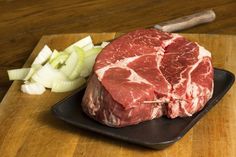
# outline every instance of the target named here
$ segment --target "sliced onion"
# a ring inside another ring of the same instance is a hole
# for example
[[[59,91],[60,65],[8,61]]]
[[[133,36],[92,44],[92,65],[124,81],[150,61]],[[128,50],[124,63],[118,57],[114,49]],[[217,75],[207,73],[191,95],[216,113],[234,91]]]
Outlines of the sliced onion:
[[[52,89],[51,91],[54,92],[66,92],[74,90],[80,87],[86,83],[86,80],[83,78],[78,78],[72,81],[62,81],[58,80],[53,82]]]
[[[110,42],[102,42],[101,47],[103,48],[107,46]]]
[[[84,38],[73,44],[60,53],[56,49],[52,52],[46,44],[41,50],[31,66],[31,68],[24,68],[20,69],[8,70],[9,80],[24,80],[25,82],[21,87],[22,92],[29,94],[42,94],[46,89],[44,88],[52,88],[52,92],[64,92],[71,91],[84,85],[86,82],[85,78],[89,76],[91,72],[97,56],[102,49],[102,48],[106,46],[110,42],[104,42],[98,46],[94,46],[94,45],[90,36]],[[41,65],[46,64],[43,66]]]
[[[53,59],[49,62],[52,66],[52,67],[57,68],[58,68],[65,63],[69,56],[69,54],[68,53],[64,53],[62,52],[58,54],[58,56]]]
[[[91,37],[92,36],[88,36],[84,38],[71,45],[64,50],[70,53],[73,51],[73,47],[76,46],[80,47],[81,48],[85,47],[85,46],[93,43]]]
[[[49,63],[50,62],[60,54],[55,48],[49,59]]]
[[[95,62],[95,60],[98,54],[101,50],[101,48],[92,48],[94,49],[89,50],[91,51],[85,52],[85,56],[86,56],[84,60],[84,66],[80,74],[81,77],[88,77],[90,74],[92,70],[93,66]]]
[[[62,72],[57,69],[55,69],[48,63],[46,64],[32,76],[32,80],[39,83],[45,87],[47,88],[51,88],[54,81],[59,80],[67,80],[67,78]]]
[[[41,68],[42,68],[42,65],[40,64],[33,64],[30,69],[28,73],[23,80],[25,81],[30,80],[30,79],[35,72]]]
[[[75,46],[74,48],[78,56],[77,64],[74,68],[72,72],[69,76],[69,79],[72,80],[76,79],[79,75],[80,77],[80,74],[84,66],[84,53],[83,49],[82,49],[79,47]]]
[[[97,56],[97,54],[103,49],[101,48],[93,48],[85,52],[85,57],[94,56],[94,55]]]
[[[39,95],[43,94],[46,90],[44,86],[38,83],[28,83],[21,85],[21,91],[28,94],[35,95]]]
[[[46,45],[41,49],[41,50],[38,55],[35,59],[32,64],[42,64],[46,62],[48,60],[52,53],[51,49]]]
[[[30,70],[30,68],[20,68],[22,69],[17,69],[7,70],[8,76],[10,81],[11,80],[22,80],[26,77]]]
[[[103,48],[99,45],[97,45],[92,48],[101,48],[101,49]]]
[[[93,48],[94,46],[94,44],[92,43],[89,44],[81,48],[85,51],[87,51]]]
[[[61,67],[60,71],[61,71],[67,76],[69,76],[72,72],[77,64],[78,60],[78,55],[76,51],[73,51],[68,58],[65,63],[65,65]]]

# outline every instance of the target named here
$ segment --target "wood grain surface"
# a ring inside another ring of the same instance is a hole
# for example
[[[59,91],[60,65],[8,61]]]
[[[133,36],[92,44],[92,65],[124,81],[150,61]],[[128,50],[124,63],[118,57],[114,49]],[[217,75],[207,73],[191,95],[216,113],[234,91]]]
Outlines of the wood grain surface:
[[[19,89],[21,82],[15,80],[0,105],[0,156],[3,157],[55,157],[78,157],[82,156],[87,157],[99,156],[104,157],[112,156],[117,157],[121,157],[125,156],[130,157],[182,157],[236,157],[236,104],[236,89],[235,84],[218,104],[212,109],[178,142],[164,150],[159,151],[145,148],[113,139],[91,132],[82,130],[68,124],[54,117],[50,111],[52,105],[72,93],[66,93],[56,94],[48,91],[44,94],[40,96],[32,96],[21,93]],[[236,74],[236,46],[236,36],[229,35],[182,34],[191,40],[198,42],[212,52],[214,66],[226,69]],[[45,36],[41,39],[24,66],[29,66],[41,48],[46,44],[53,48],[61,50],[78,39],[87,35],[85,34],[57,35]],[[92,36],[96,43],[97,42],[111,39],[120,34],[114,33],[93,33]]]
[[[216,20],[209,24],[204,24],[181,32],[196,33],[205,33],[236,34],[236,16],[235,12],[236,8],[236,0],[214,0],[214,2],[209,0],[197,0],[193,1],[179,0],[111,0],[113,1],[105,0],[65,0],[40,0],[0,0],[0,83],[0,101],[11,84],[7,79],[6,69],[16,68],[20,68],[24,63],[41,37],[46,34],[76,33],[83,32],[126,32],[137,28],[154,26],[155,24],[175,18],[195,13],[207,9],[213,9],[216,13]]]

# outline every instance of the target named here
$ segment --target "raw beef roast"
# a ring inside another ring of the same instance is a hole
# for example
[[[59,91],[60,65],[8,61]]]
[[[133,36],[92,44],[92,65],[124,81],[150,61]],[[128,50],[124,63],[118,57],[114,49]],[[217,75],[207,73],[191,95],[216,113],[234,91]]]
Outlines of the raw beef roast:
[[[207,101],[212,97],[213,91],[213,69],[211,61],[211,53],[196,43],[192,42],[177,34],[172,34],[163,32],[153,29],[142,29],[131,32],[120,37],[106,46],[98,56],[95,63],[92,76],[91,76],[82,102],[82,106],[85,113],[94,119],[109,126],[116,127],[121,127],[136,124],[144,121],[153,119],[165,115],[170,118],[190,116],[203,108]]]

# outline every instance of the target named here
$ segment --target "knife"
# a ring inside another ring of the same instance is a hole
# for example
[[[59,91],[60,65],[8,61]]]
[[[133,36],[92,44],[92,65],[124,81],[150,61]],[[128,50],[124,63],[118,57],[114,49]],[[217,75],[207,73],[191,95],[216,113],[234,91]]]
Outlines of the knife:
[[[196,26],[202,24],[211,22],[215,20],[216,16],[215,12],[211,9],[210,10],[206,10],[190,15],[189,15],[175,19],[160,23],[155,25],[154,28],[158,29],[165,32],[174,32],[182,30]]]
[[[210,10],[206,10],[189,15],[177,18],[178,19],[173,19],[168,21],[162,22],[158,24],[154,25],[154,28],[165,32],[174,32],[186,29],[202,24],[211,22],[215,20],[216,16],[215,12],[211,9]],[[106,41],[104,41],[106,45],[107,44],[116,39],[114,38]],[[104,42],[100,42],[99,45],[103,43]],[[153,26],[151,27],[146,27],[149,28],[153,28]]]

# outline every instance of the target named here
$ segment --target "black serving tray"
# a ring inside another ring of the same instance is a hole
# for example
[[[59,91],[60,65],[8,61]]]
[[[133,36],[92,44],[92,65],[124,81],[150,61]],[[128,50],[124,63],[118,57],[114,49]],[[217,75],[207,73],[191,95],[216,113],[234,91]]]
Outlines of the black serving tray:
[[[139,124],[122,128],[114,128],[106,126],[95,121],[83,113],[81,106],[81,101],[84,94],[85,89],[79,91],[75,93],[69,97],[59,102],[52,107],[52,111],[58,118],[78,127],[84,129],[88,130],[111,137],[117,139],[123,140],[132,143],[156,149],[163,149],[177,141],[185,135],[187,131],[191,129],[194,125],[197,122],[222,98],[234,83],[235,77],[232,73],[228,71],[214,68],[214,91],[213,96],[202,110],[191,117],[171,119],[165,117],[161,117],[150,121],[143,122]]]

